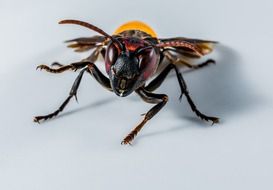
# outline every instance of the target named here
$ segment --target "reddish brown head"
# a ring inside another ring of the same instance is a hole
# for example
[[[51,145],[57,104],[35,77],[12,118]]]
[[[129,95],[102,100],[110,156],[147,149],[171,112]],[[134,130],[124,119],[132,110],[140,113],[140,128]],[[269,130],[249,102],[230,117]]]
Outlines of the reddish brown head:
[[[148,42],[137,38],[132,37],[130,38],[116,38],[122,44],[122,48],[116,45],[112,42],[108,44],[105,58],[106,70],[109,76],[113,90],[119,96],[126,96],[144,84],[147,79],[153,75],[156,71],[159,61],[159,54],[157,48]]]

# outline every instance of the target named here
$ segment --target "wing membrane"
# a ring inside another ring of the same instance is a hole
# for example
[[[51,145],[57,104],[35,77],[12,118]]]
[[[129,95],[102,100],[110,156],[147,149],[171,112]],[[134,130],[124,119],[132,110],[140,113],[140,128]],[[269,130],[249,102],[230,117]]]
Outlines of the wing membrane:
[[[72,48],[77,52],[82,52],[87,51],[94,48],[98,46],[101,46],[106,39],[106,37],[97,35],[96,36],[88,37],[77,38],[75,39],[64,41],[69,44],[68,45],[67,47]]]

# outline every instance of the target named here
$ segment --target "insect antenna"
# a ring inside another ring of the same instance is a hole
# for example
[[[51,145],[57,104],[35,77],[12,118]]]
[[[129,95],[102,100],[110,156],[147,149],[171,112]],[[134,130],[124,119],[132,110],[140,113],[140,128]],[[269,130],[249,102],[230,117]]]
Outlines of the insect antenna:
[[[82,26],[90,29],[97,32],[102,35],[110,39],[116,44],[118,45],[121,50],[124,50],[125,48],[121,43],[121,42],[117,40],[117,39],[106,33],[106,32],[99,28],[89,23],[77,20],[73,20],[69,19],[70,20],[63,20],[58,23],[61,24],[73,24],[80,25]]]

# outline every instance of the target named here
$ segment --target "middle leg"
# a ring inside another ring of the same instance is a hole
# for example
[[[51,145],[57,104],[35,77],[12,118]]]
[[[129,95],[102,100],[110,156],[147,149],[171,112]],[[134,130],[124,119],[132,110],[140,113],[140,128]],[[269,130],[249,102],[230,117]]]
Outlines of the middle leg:
[[[165,79],[169,72],[173,69],[175,70],[176,76],[180,86],[181,94],[179,98],[181,100],[183,94],[185,95],[188,102],[193,112],[195,112],[196,115],[202,119],[207,121],[211,120],[213,124],[219,122],[219,118],[210,116],[208,116],[199,111],[195,104],[190,96],[186,83],[182,75],[179,71],[175,64],[169,64],[160,74],[145,87],[145,89],[151,92],[152,91],[153,91],[159,87]]]

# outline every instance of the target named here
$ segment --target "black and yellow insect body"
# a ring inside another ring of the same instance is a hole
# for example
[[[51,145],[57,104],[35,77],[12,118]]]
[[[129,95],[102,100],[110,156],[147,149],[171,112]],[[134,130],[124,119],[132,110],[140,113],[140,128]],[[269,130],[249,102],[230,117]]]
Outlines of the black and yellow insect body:
[[[59,24],[77,24],[98,32],[100,35],[84,38],[79,38],[67,41],[70,45],[67,47],[75,48],[75,51],[80,52],[89,50],[93,50],[90,56],[81,61],[65,65],[57,63],[53,63],[51,67],[44,65],[39,65],[37,69],[45,70],[52,73],[60,73],[69,70],[76,71],[81,70],[73,85],[68,97],[59,108],[59,109],[52,113],[44,116],[38,116],[34,117],[34,121],[39,123],[42,120],[46,120],[56,116],[63,110],[73,96],[77,99],[77,91],[84,73],[86,72],[90,74],[104,87],[110,91],[121,97],[129,96],[134,91],[146,102],[156,104],[144,115],[144,119],[123,139],[122,144],[131,144],[131,142],[144,125],[148,121],[161,110],[168,100],[168,96],[164,94],[159,94],[153,93],[162,83],[172,69],[175,71],[181,92],[180,99],[184,94],[192,110],[200,118],[213,123],[217,123],[219,119],[215,117],[208,116],[202,113],[198,110],[190,96],[185,82],[180,71],[178,69],[177,64],[182,64],[193,69],[199,68],[215,62],[211,59],[203,63],[197,65],[186,61],[180,56],[191,58],[199,58],[211,52],[213,47],[216,42],[211,41],[185,38],[181,37],[161,39],[157,37],[156,33],[147,24],[137,21],[129,22],[121,26],[115,31],[113,35],[110,35],[95,26],[85,22],[74,20],[63,20]],[[108,77],[99,70],[94,63],[97,59],[100,53],[104,59],[106,72]],[[170,63],[160,72],[158,68],[162,63],[165,57]],[[147,81],[153,77],[153,78],[147,85]]]

